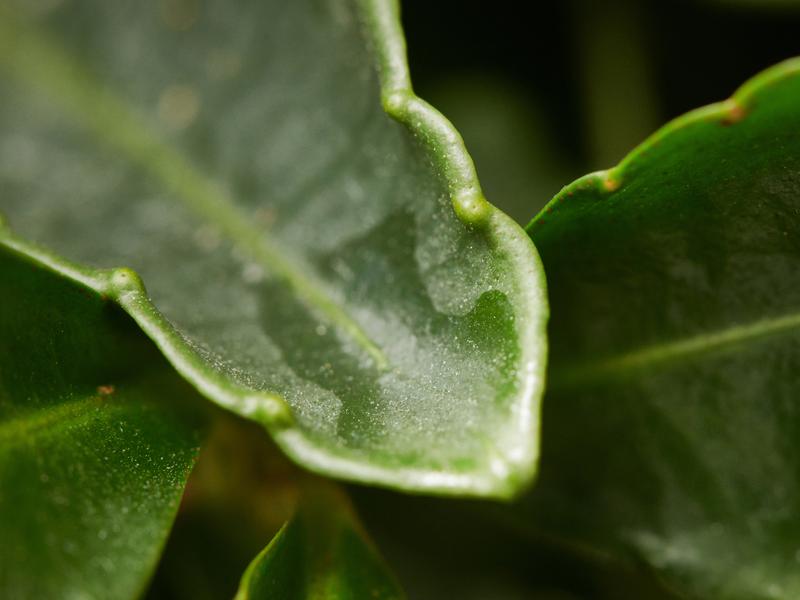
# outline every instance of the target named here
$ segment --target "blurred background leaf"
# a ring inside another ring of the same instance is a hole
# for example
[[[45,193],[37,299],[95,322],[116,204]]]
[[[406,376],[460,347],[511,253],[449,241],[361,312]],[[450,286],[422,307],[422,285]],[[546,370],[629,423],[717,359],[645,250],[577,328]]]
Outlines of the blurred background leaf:
[[[319,479],[307,479],[301,483],[297,508],[292,517],[250,565],[242,578],[237,600],[265,600],[276,598],[291,600],[359,600],[363,599],[386,600],[401,600],[404,595],[356,517],[348,500],[336,485]]]
[[[266,544],[293,515],[299,493],[298,486],[301,477],[307,477],[285,458],[260,426],[222,411],[215,410],[212,425],[196,467],[189,481],[179,514],[147,596],[150,600],[214,600],[220,598],[233,598],[245,569]]]
[[[550,538],[510,517],[510,505],[485,501],[449,500],[403,496],[395,493],[351,486],[351,492],[363,521],[401,582],[409,598],[425,600],[453,597],[466,600],[574,600],[590,598],[597,600],[677,600],[645,566],[626,564],[586,547],[571,546]]]
[[[554,535],[648,562],[676,589],[693,598],[792,600],[800,595],[797,552],[800,532],[793,508],[800,505],[799,393],[800,278],[797,273],[800,169],[800,58],[781,63],[745,83],[730,100],[689,114],[667,125],[614,169],[582,178],[563,190],[528,227],[547,269],[551,308],[548,389],[544,403],[541,477],[522,506],[526,519]]]

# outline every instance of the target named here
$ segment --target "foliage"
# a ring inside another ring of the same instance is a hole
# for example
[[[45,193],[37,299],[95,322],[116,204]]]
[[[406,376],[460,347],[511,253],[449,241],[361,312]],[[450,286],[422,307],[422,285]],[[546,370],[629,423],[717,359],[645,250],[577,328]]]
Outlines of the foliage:
[[[535,597],[786,599],[798,597],[798,432],[797,383],[797,199],[800,194],[800,61],[783,62],[750,80],[729,101],[696,110],[667,124],[612,169],[584,176],[563,189],[524,229],[486,200],[460,136],[446,118],[412,91],[398,9],[391,0],[311,2],[166,0],[160,3],[17,2],[0,3],[0,210],[0,478],[0,595],[8,598],[230,597],[240,576],[237,598],[398,598],[403,594],[394,575],[434,598],[461,588],[460,597],[512,597],[520,586]],[[506,165],[493,156],[517,130],[533,131],[540,119],[517,104],[486,129],[475,118],[477,102],[514,103],[513,90],[466,81],[441,88],[445,104],[469,96],[457,118],[475,140],[515,216],[526,211],[518,196],[566,169],[538,143],[510,143],[519,159]],[[415,584],[435,537],[397,543],[421,525],[451,541],[452,563]],[[335,483],[325,477],[415,493],[505,500],[509,502],[415,499]],[[385,563],[355,513],[378,535]]]

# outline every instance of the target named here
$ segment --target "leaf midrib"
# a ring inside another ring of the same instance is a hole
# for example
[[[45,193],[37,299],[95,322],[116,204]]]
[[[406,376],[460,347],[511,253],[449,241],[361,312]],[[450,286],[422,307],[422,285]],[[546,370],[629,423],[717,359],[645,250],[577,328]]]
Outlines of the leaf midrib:
[[[16,78],[48,92],[51,97],[57,98],[65,111],[100,140],[123,152],[127,157],[159,179],[186,206],[212,224],[261,266],[277,276],[293,289],[299,298],[332,326],[348,336],[370,356],[378,370],[386,370],[389,361],[382,351],[368,336],[356,321],[338,306],[324,286],[312,273],[303,272],[298,262],[285,253],[235,207],[228,194],[212,180],[204,176],[180,153],[159,139],[144,119],[99,84],[66,52],[45,38],[43,33],[25,27],[5,10],[0,10],[0,64]]]
[[[709,354],[753,340],[779,335],[794,329],[800,329],[800,313],[792,313],[786,315],[730,327],[664,343],[656,344],[594,362],[590,361],[579,365],[556,370],[551,378],[551,388],[559,388],[574,387],[593,382],[683,360],[695,356]]]

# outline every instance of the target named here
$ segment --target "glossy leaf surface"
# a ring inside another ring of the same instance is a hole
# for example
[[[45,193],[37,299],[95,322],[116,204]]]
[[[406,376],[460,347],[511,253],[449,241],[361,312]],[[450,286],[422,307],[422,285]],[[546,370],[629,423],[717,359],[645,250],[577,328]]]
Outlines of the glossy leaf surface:
[[[730,101],[695,111],[666,126],[612,170],[587,176],[566,187],[528,227],[547,268],[552,305],[550,390],[545,402],[541,480],[525,504],[529,521],[552,533],[651,564],[676,590],[691,598],[788,599],[800,596],[800,520],[800,379],[800,117],[800,62],[790,60],[750,80]]]
[[[293,518],[282,528],[269,545],[251,564],[243,578],[236,600],[258,600],[272,598],[282,598],[288,600],[358,600],[364,598],[379,600],[396,600],[403,597],[401,590],[361,528],[343,494],[323,483],[307,489]]]
[[[396,6],[391,1],[331,2],[189,1],[107,3],[89,0],[48,4],[49,9],[5,0],[0,21],[0,186],[4,190],[0,206],[18,237],[6,241],[23,250],[30,238],[87,268],[57,267],[118,301],[154,340],[178,370],[212,400],[268,426],[284,450],[301,463],[323,473],[410,489],[482,495],[509,495],[531,479],[537,451],[538,401],[543,380],[546,301],[538,256],[524,232],[484,200],[460,138],[445,119],[411,92]],[[115,281],[93,267],[131,266],[143,278],[148,290],[128,271]]]
[[[130,598],[139,595],[154,568],[172,522],[198,448],[200,419],[180,407],[177,400],[195,392],[180,379],[124,313],[99,296],[6,250],[0,249],[0,488],[0,598]]]

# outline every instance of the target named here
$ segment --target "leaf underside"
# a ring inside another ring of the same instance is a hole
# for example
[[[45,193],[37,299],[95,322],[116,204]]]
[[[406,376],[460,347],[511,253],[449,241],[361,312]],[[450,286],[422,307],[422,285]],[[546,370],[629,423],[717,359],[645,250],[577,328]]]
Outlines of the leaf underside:
[[[304,465],[327,474],[414,490],[506,496],[531,479],[537,454],[538,402],[543,380],[546,307],[543,278],[535,250],[524,232],[483,200],[468,156],[452,126],[411,92],[396,7],[392,1],[334,2],[131,2],[110,4],[85,0],[59,4],[38,13],[24,3],[0,4],[0,185],[4,189],[1,207],[15,233],[0,234],[1,242],[116,300],[156,342],[178,371],[213,401],[267,425],[285,452]],[[135,269],[147,286],[146,293],[134,273],[96,270],[121,265]],[[31,241],[51,249],[57,256],[35,248]]]
[[[541,481],[522,507],[529,519],[553,533],[649,562],[674,588],[690,597],[730,599],[793,598],[800,596],[798,557],[800,489],[800,379],[800,268],[800,62],[795,60],[773,67],[745,85],[731,100],[689,114],[666,126],[610,171],[586,176],[564,189],[528,227],[546,266],[552,307],[549,389],[543,409],[544,430]]]
[[[175,401],[193,392],[174,372],[124,313],[98,296],[0,247],[0,441],[0,598],[129,598],[141,593],[157,561],[197,452],[202,417],[189,414]]]

